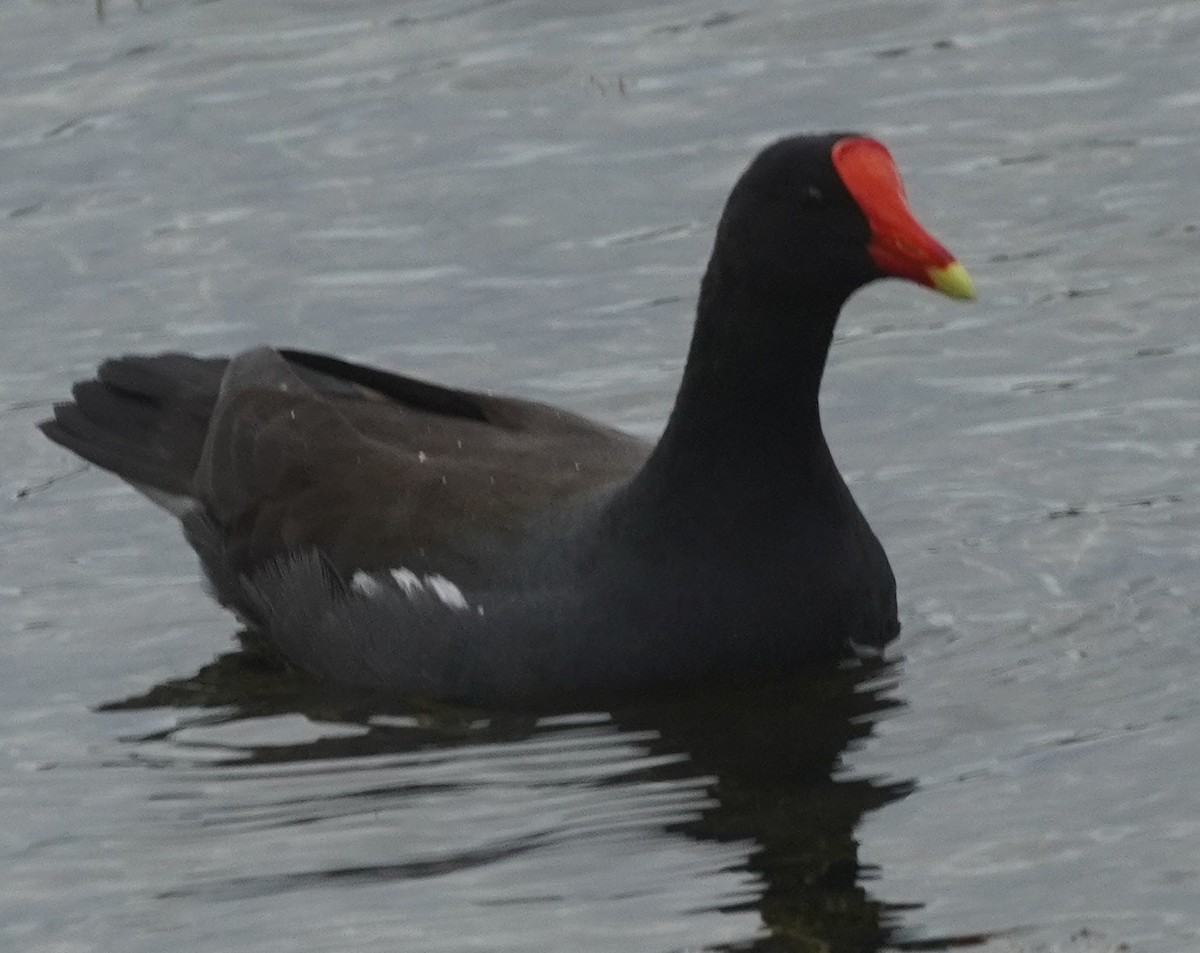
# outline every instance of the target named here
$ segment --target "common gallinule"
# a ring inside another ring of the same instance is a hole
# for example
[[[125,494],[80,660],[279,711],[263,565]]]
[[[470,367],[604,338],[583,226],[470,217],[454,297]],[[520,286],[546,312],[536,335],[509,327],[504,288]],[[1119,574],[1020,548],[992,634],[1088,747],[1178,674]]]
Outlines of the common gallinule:
[[[761,151],[736,184],[724,210],[701,288],[693,340],[674,409],[656,446],[544,404],[458,390],[308,352],[259,348],[228,359],[168,354],[110,359],[40,426],[50,439],[119,476],[178,516],[218,598],[298,666],[339,685],[478,702],[515,702],[646,690],[674,684],[742,682],[779,674],[856,649],[878,650],[898,633],[894,577],[885,554],[834,465],[819,422],[818,391],[836,319],[850,293],[879,277],[898,276],[962,299],[974,294],[967,272],[911,216],[894,162],[883,145],[862,135],[844,133],[786,138]]]

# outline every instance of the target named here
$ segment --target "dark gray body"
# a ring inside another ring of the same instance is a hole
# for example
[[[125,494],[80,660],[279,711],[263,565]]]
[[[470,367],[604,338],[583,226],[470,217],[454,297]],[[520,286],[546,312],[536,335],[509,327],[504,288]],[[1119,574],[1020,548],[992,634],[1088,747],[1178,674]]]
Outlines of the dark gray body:
[[[701,512],[642,500],[637,477],[651,449],[641,441],[540,404],[452,391],[363,370],[361,375],[400,394],[426,386],[424,406],[408,404],[353,379],[358,368],[329,361],[322,373],[261,348],[228,362],[170,355],[109,361],[44,428],[50,437],[126,479],[180,517],[187,536],[200,555],[216,596],[302,668],[343,685],[482,701],[508,701],[632,691],[677,683],[756,677],[840,653],[849,642],[879,646],[892,633],[894,591],[870,591],[882,552],[842,485],[812,487],[793,474],[789,497],[770,500],[715,494]],[[747,523],[757,511],[769,514],[769,527]],[[815,494],[845,495],[830,507]],[[814,512],[835,518],[813,523]]]
[[[125,479],[178,516],[219,598],[297,664],[328,681],[365,688],[486,702],[615,694],[685,683],[742,681],[783,674],[810,662],[883,645],[898,632],[894,579],[886,558],[831,459],[819,420],[818,392],[834,324],[847,296],[881,274],[865,253],[868,226],[829,163],[832,136],[785,140],[761,154],[731,194],[701,290],[695,334],[677,401],[663,437],[653,446],[548,405],[445,388],[316,354],[260,348],[227,361],[175,354],[110,360],[41,426],[51,439]]]

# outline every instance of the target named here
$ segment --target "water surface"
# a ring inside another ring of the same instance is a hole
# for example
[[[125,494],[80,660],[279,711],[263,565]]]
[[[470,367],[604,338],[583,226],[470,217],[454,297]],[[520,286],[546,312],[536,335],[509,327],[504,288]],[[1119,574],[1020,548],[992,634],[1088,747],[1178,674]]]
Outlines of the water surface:
[[[946,949],[1189,952],[1199,947],[1200,559],[1198,331],[1200,7],[1190,2],[768,2],[762,4],[313,0],[274,5],[110,0],[102,26],[85,3],[28,2],[0,7],[0,788],[0,947],[26,951],[567,950],[609,951]],[[32,425],[105,355],[173,348],[221,354],[264,341],[331,350],[440,379],[553,401],[651,437],[662,426],[681,367],[699,274],[727,188],[757,148],[782,132],[829,128],[869,130],[893,146],[918,214],[973,270],[982,300],[965,307],[894,282],[858,295],[842,318],[826,379],[823,410],[834,451],[897,568],[904,632],[887,666],[822,673],[754,695],[539,716],[366,706],[259,667],[234,647],[235,624],[205,598],[192,557],[163,513],[43,440]]]

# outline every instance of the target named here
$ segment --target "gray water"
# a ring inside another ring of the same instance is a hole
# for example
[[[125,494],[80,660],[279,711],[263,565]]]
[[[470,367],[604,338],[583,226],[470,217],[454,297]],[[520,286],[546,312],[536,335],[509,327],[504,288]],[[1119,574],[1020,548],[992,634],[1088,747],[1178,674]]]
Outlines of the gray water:
[[[1140,0],[880,0],[636,3],[619,0],[300,0],[260,3],[107,0],[103,25],[88,2],[13,0],[0,8],[0,949],[19,951],[588,951],[976,949],[1154,953],[1200,949],[1200,467],[1200,122],[1200,3]],[[964,306],[896,282],[857,295],[842,318],[823,392],[826,426],[837,457],[898,571],[904,632],[884,667],[825,673],[746,697],[523,718],[462,710],[369,710],[253,664],[235,648],[235,623],[204,596],[194,561],[169,519],[110,476],[78,466],[32,426],[106,355],[174,349],[223,354],[262,341],[328,350],[447,381],[554,401],[650,437],[662,426],[682,364],[699,273],[726,190],[757,148],[782,132],[860,128],[892,146],[919,217],[972,269],[981,300]]]

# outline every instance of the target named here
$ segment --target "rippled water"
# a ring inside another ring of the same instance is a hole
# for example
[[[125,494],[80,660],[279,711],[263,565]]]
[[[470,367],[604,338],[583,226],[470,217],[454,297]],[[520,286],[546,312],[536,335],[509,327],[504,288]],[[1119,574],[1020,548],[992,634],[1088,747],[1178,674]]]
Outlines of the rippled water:
[[[0,948],[26,951],[441,950],[586,951],[984,949],[991,951],[1193,951],[1200,947],[1200,728],[1199,271],[1200,5],[1142,0],[683,3],[309,0],[277,5],[108,0],[102,26],[88,3],[30,1],[0,6],[0,705]],[[206,600],[191,556],[166,518],[113,479],[77,466],[32,427],[104,355],[171,348],[223,353],[262,341],[297,344],[561,403],[650,436],[662,425],[681,366],[699,272],[726,189],[757,147],[783,131],[855,127],[885,137],[904,169],[917,214],[972,268],[982,300],[964,307],[895,283],[861,294],[843,315],[823,400],[830,441],[897,569],[905,633],[884,668],[825,673],[751,696],[529,717],[443,709],[372,711],[255,664],[233,648],[234,623]]]

